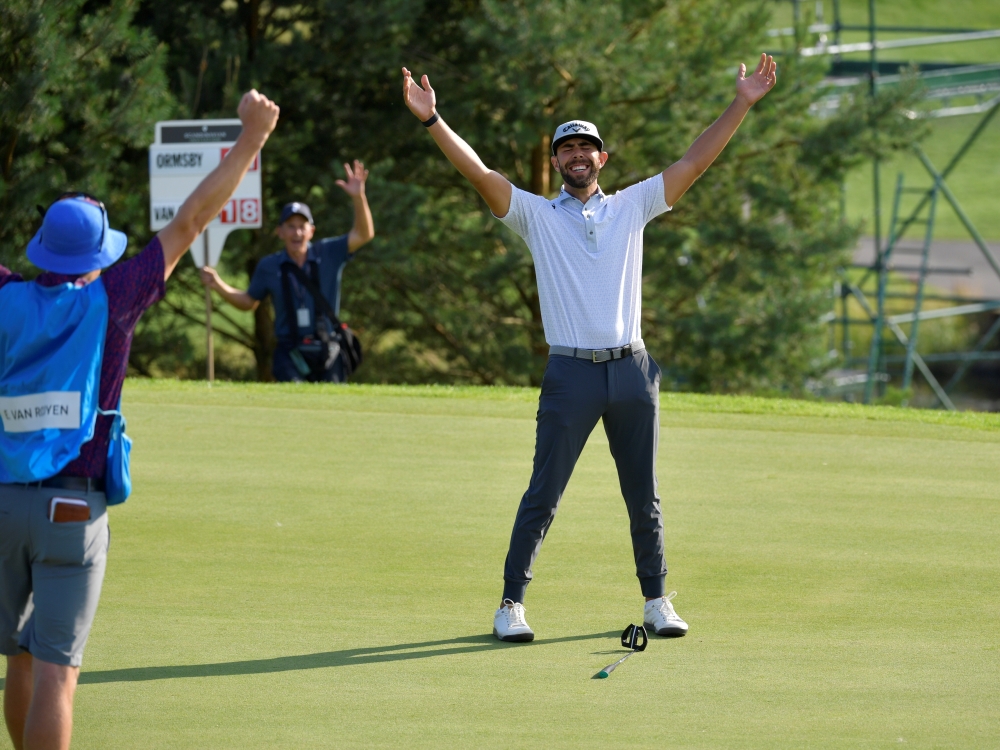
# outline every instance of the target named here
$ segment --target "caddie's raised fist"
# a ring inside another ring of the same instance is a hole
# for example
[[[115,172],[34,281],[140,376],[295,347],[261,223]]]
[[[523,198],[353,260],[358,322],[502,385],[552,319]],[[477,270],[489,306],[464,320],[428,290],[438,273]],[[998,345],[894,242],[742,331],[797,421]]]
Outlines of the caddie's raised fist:
[[[427,75],[422,76],[419,86],[414,80],[408,68],[402,67],[404,100],[410,111],[422,121],[429,120],[436,112],[436,96],[434,91],[431,87]]]
[[[252,89],[244,94],[238,107],[238,114],[242,122],[244,131],[260,139],[261,145],[275,128],[279,117],[280,109],[275,103],[260,93],[256,89]]]

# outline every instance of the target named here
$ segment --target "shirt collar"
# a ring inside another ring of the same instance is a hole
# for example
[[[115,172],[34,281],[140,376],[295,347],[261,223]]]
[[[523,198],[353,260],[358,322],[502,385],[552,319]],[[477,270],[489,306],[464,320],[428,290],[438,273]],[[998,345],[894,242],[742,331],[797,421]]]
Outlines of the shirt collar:
[[[309,242],[307,248],[307,254],[306,258],[307,262],[311,260],[317,260],[318,258],[314,243]],[[283,256],[282,261],[292,261],[292,260],[286,248],[283,248],[281,252]]]
[[[579,200],[566,191],[565,185],[562,185],[559,194],[555,200],[556,203],[562,203],[568,200],[576,200],[579,204]],[[601,188],[598,186],[597,190],[588,201],[588,205],[596,197],[600,203],[607,199]]]
[[[41,286],[46,287],[53,287],[68,283],[74,283],[84,274],[78,274],[70,275],[51,272],[44,272],[36,277],[35,281]]]

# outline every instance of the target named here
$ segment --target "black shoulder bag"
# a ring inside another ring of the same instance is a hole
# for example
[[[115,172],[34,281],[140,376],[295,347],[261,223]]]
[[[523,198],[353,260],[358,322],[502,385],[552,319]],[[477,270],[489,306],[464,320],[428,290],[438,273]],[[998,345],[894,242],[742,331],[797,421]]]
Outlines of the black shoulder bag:
[[[309,380],[314,381],[323,380],[325,373],[338,357],[342,359],[345,376],[349,377],[357,370],[363,359],[363,351],[359,339],[346,323],[342,323],[318,286],[314,278],[318,271],[315,261],[309,261],[311,273],[307,273],[294,262],[286,261],[281,264],[282,285],[289,325],[295,333],[296,346],[309,368]],[[317,314],[316,328],[317,342],[298,336],[297,316],[290,279],[292,275],[304,286],[313,299]],[[330,327],[321,325],[319,319],[321,315],[329,320]]]

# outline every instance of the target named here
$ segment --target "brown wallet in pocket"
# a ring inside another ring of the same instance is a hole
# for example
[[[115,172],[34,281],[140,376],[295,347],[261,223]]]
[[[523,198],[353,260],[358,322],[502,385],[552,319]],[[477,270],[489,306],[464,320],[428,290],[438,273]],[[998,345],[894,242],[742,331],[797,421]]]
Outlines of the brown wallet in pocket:
[[[90,520],[90,508],[86,501],[76,498],[71,498],[53,497],[50,502],[49,509],[49,520],[54,523],[79,522],[84,522]]]

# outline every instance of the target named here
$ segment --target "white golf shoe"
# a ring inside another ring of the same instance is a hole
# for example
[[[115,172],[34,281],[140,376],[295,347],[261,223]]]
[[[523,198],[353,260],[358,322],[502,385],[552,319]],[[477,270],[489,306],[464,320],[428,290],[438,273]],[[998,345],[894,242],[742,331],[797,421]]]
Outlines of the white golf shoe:
[[[666,596],[646,602],[644,610],[644,625],[647,630],[666,637],[682,637],[688,632],[688,625],[675,611],[671,602],[677,592],[675,591]]]
[[[532,642],[535,634],[525,620],[525,612],[523,604],[514,602],[509,599],[504,599],[502,606],[495,612],[493,633],[499,640],[507,642]]]

